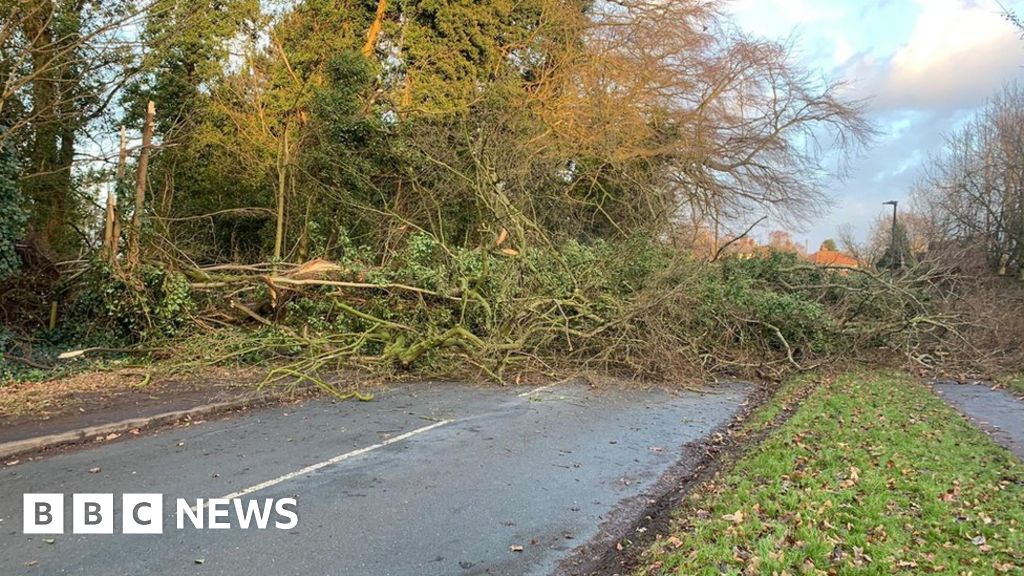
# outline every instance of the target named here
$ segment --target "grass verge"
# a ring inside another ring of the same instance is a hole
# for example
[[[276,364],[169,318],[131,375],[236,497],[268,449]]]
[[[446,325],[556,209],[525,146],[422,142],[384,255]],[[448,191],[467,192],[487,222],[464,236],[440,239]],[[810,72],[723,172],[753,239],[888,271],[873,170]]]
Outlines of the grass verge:
[[[637,574],[857,574],[927,573],[958,574],[1024,573],[1024,466],[926,389],[908,378],[890,373],[858,372],[822,384],[786,422],[731,467],[689,494],[676,514],[668,537],[661,537],[643,556]]]
[[[1024,397],[1024,373],[1019,373],[1006,378],[1003,382],[1008,390],[1020,397]]]

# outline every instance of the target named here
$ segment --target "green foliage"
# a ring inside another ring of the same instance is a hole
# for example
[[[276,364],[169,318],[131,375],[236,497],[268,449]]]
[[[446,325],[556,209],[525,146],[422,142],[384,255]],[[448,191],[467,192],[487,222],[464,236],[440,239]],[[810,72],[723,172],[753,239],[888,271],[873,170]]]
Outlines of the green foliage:
[[[404,31],[406,55],[406,73],[411,76],[413,84],[411,99],[418,106],[431,111],[441,111],[462,108],[475,98],[481,85],[515,79],[522,72],[515,67],[506,50],[508,46],[528,46],[540,19],[543,3],[538,1],[495,0],[484,2],[469,0],[406,0],[400,4],[407,22]]]
[[[23,238],[28,215],[24,201],[18,189],[17,182],[19,170],[16,158],[13,151],[4,138],[6,130],[0,126],[0,280],[12,275],[20,268],[20,260],[15,251],[15,243]]]
[[[394,276],[396,280],[404,282],[431,290],[441,290],[451,288],[446,284],[449,279],[443,266],[448,263],[442,260],[443,256],[439,242],[431,235],[424,233],[416,233],[410,237],[404,249],[396,257],[395,266],[396,272]]]
[[[850,306],[850,292],[865,288],[863,278],[833,273],[802,263],[793,255],[779,252],[764,258],[707,263],[681,258],[669,248],[643,238],[614,241],[600,240],[587,244],[568,239],[556,248],[529,248],[515,255],[487,249],[448,248],[428,233],[412,234],[384,267],[347,260],[349,272],[385,289],[381,292],[355,292],[346,297],[332,291],[307,291],[288,307],[285,323],[308,337],[326,338],[338,346],[353,346],[364,358],[406,354],[415,342],[429,342],[457,330],[466,330],[475,339],[474,360],[501,369],[519,353],[550,362],[601,362],[608,371],[623,369],[646,376],[663,377],[700,366],[749,374],[750,367],[765,366],[785,373],[797,364],[892,344],[882,336],[860,338],[845,326],[851,318],[879,321],[903,304],[881,298],[877,306]],[[416,357],[416,370],[437,374],[459,369],[460,350],[425,345],[425,354]],[[387,288],[398,284],[428,291],[415,295]]]
[[[257,0],[156,0],[150,10],[140,39],[148,48],[141,66],[142,72],[122,95],[122,100],[130,112],[130,120],[140,129],[149,99],[155,102],[157,109],[157,133],[174,138],[185,126],[194,123],[208,104],[208,84],[221,73],[224,58],[228,55],[229,42],[241,29],[245,21],[256,18],[260,10]]]
[[[824,305],[812,294],[788,290],[784,286],[800,285],[807,282],[806,271],[789,271],[796,263],[796,255],[774,251],[769,257],[744,260],[726,260],[722,265],[721,274],[710,274],[702,279],[697,300],[699,308],[698,317],[703,319],[707,329],[712,331],[724,329],[733,335],[739,345],[755,347],[766,345],[772,350],[784,351],[786,346],[806,354],[826,352],[836,336],[833,321]],[[811,275],[819,274],[812,270]]]
[[[325,86],[317,91],[312,107],[312,111],[322,124],[330,146],[359,147],[367,144],[372,131],[380,121],[373,116],[365,113],[365,96],[375,79],[374,71],[370,62],[358,52],[346,51],[338,54],[331,59],[326,70],[327,81]]]
[[[102,262],[93,262],[86,278],[79,284],[66,319],[62,322],[65,332],[63,338],[111,344],[125,344],[174,335],[182,328],[189,325],[195,306],[188,281],[182,274],[155,266],[145,266],[140,272],[138,284],[134,284]]]

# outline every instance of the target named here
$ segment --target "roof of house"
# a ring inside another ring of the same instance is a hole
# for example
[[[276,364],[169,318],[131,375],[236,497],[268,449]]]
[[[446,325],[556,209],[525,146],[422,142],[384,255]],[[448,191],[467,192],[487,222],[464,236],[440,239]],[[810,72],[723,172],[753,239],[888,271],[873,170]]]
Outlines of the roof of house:
[[[808,256],[809,260],[818,265],[829,266],[859,267],[859,262],[853,257],[838,251],[825,250],[821,250]]]

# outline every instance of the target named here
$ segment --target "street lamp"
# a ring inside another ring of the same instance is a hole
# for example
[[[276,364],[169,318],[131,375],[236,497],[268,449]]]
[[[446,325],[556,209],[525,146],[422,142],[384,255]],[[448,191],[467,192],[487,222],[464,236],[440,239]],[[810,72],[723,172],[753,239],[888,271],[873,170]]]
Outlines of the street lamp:
[[[896,237],[897,215],[897,211],[898,201],[894,200],[889,201],[883,202],[883,205],[891,205],[893,208],[893,214],[890,243],[891,241],[890,250],[890,256],[900,269],[903,265],[903,257],[901,253],[897,259],[896,251]]]

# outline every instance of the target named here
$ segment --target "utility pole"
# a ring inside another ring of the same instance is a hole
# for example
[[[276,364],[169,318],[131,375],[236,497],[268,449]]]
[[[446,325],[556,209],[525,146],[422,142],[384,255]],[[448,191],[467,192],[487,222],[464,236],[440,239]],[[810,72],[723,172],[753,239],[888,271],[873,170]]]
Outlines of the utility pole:
[[[898,201],[894,200],[883,202],[883,205],[892,205],[893,209],[893,215],[891,231],[890,246],[890,256],[899,269],[902,269],[903,265],[903,255],[901,254],[897,256],[896,251],[896,238],[897,216],[897,211]]]

